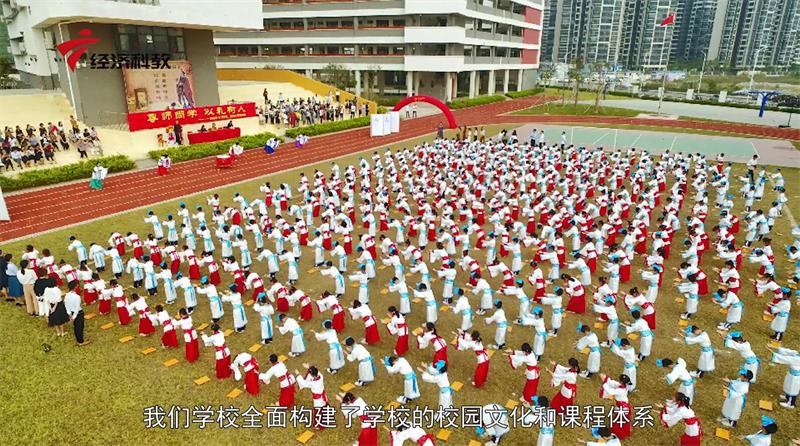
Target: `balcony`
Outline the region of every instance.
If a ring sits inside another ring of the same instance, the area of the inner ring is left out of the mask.
[[[483,5],[476,0],[467,0],[466,5],[467,9],[486,14],[505,18],[510,20],[514,20],[524,22],[526,17],[522,14],[517,14],[507,10],[504,10]]]
[[[378,66],[385,67],[389,65],[403,66],[404,60],[404,55],[361,55],[357,56],[350,54],[318,54],[306,56],[301,54],[293,54],[262,56],[227,56],[222,54],[217,57],[217,63],[223,67],[227,65],[240,66],[262,66],[266,65],[279,66],[291,69],[296,67],[301,68],[321,68],[332,63],[341,65],[360,66],[364,68]]]
[[[205,2],[202,8],[187,6],[186,0],[72,0],[70,1],[31,1],[28,7],[29,25],[34,28],[44,28],[66,22],[87,22],[193,28],[215,30],[236,30],[259,29],[263,26],[259,0],[242,0],[237,2],[237,6],[233,8],[223,2]]]
[[[404,7],[404,0],[398,0],[288,0],[262,0],[263,4],[263,12],[268,13],[284,13],[280,16],[293,17],[320,17],[325,16],[325,12],[338,11],[342,11],[349,12],[353,15],[371,15],[374,13],[366,13],[362,10],[379,10],[396,9],[398,14],[402,14]]]
[[[503,33],[490,32],[475,30],[466,30],[466,37],[470,38],[493,41],[499,41],[511,43],[523,43],[523,36],[515,36]]]
[[[403,44],[404,31],[402,27],[397,28],[319,28],[307,30],[293,29],[272,30],[255,32],[231,32],[215,34],[215,44],[262,44],[266,43],[278,45],[285,44]]]

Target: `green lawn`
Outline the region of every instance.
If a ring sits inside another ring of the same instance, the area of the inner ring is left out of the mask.
[[[511,114],[520,115],[559,115],[582,116],[586,115],[599,116],[610,116],[633,117],[648,112],[623,108],[602,106],[596,107],[592,104],[579,104],[575,105],[571,103],[563,104],[556,102],[551,102],[515,112]]]
[[[574,100],[574,93],[572,89],[565,89],[548,87],[543,94],[549,96],[553,96],[560,97],[565,96],[568,103]],[[594,101],[597,96],[595,92],[580,90],[578,96],[578,101],[587,101],[589,100]],[[625,96],[616,95],[609,93],[600,99],[610,100],[613,99],[630,99]]]
[[[115,314],[86,321],[90,346],[77,348],[70,337],[56,338],[41,320],[30,318],[17,308],[0,302],[3,332],[0,342],[5,367],[0,370],[0,390],[6,422],[0,428],[0,434],[20,444],[48,443],[69,444],[239,444],[250,442],[291,445],[304,428],[273,429],[221,428],[214,423],[205,429],[144,429],[143,408],[154,405],[183,407],[233,405],[244,411],[251,405],[262,407],[277,401],[277,384],[263,385],[258,398],[244,394],[231,401],[225,395],[241,383],[216,381],[212,351],[203,347],[200,360],[191,366],[183,360],[183,351],[158,351],[144,357],[139,350],[160,345],[158,337],[139,338],[122,345],[117,339],[137,333],[135,325],[99,330],[102,324],[116,321]],[[700,351],[672,340],[680,331],[676,321],[684,306],[676,302],[671,269],[679,264],[679,244],[686,232],[680,231],[658,301],[658,329],[651,359],[639,365],[639,391],[631,395],[631,405],[651,405],[673,394],[675,389],[664,381],[665,372],[654,365],[655,357],[683,357],[693,367]],[[450,380],[466,383],[454,397],[456,405],[476,405],[517,399],[524,383],[523,371],[512,371],[500,353],[492,359],[488,385],[479,391],[469,385],[475,361],[473,353],[450,350]],[[74,255],[65,250],[70,233],[86,242],[106,240],[109,232],[133,230],[144,236],[151,228],[143,222],[146,208],[4,245],[2,249],[18,256],[29,242],[39,249],[50,248],[57,259],[64,258],[75,264]],[[765,365],[752,389],[736,435],[756,432],[761,414],[757,406],[760,399],[772,400],[777,410],[769,414],[778,420],[781,429],[773,443],[782,445],[800,434],[796,413],[776,406],[786,368]],[[720,351],[717,357],[717,372],[698,383],[696,409],[707,435],[704,444],[728,444],[713,439],[715,423],[723,400],[721,377],[734,375],[741,363],[738,355]],[[746,282],[740,294],[747,307],[741,328],[761,358],[768,359],[766,347],[769,325],[760,316],[766,299],[754,297]],[[553,360],[564,362],[572,355],[585,364],[585,357],[574,349],[576,323],[593,323],[593,315],[566,315],[560,334],[549,341],[542,366]],[[263,181],[296,183],[300,171],[310,174],[316,168],[328,173],[328,161],[215,190],[227,205],[236,191],[251,199],[261,196],[258,187]],[[388,375],[378,362],[379,384],[356,390],[369,404],[386,404],[402,392],[401,378]],[[683,427],[667,430],[656,423],[656,427],[637,430],[625,445],[675,445]],[[289,369],[301,368],[303,362],[327,366],[327,348],[311,338],[310,330],[318,328],[323,318],[317,314],[305,327],[309,350],[303,357],[288,360]],[[311,269],[312,252],[306,250],[300,262],[301,278],[298,287],[314,298],[334,284]],[[386,307],[397,304],[397,295],[379,293],[391,275],[391,268],[381,269],[371,291],[371,307],[381,318]],[[260,340],[257,316],[247,307],[250,323],[245,333],[231,336],[227,341],[234,355]],[[773,239],[781,278],[789,267],[781,247],[790,242],[790,224],[786,216],[777,221]],[[722,347],[712,328],[723,318],[708,298],[703,298],[696,323],[709,331],[716,347]],[[359,432],[342,428],[318,433],[309,445],[343,445],[352,443]],[[578,381],[577,405],[610,404],[598,398],[599,380]],[[160,217],[177,210],[177,201],[185,201],[190,208],[204,203],[208,192],[151,206]],[[277,335],[272,345],[264,347],[255,355],[265,370],[269,353],[287,353],[290,339]],[[587,429],[556,429],[556,445],[571,445],[590,436]],[[339,386],[356,378],[352,363],[344,371],[332,377],[325,375],[328,395],[332,399]],[[508,445],[533,444],[536,432],[518,428],[505,439]],[[533,339],[531,330],[515,327],[506,340],[514,348]],[[615,377],[622,369],[622,361],[603,350],[603,371]],[[439,332],[445,334],[457,328],[459,319],[449,312],[440,313]],[[435,406],[438,397],[434,386],[419,381],[423,393],[419,405]],[[473,429],[457,429],[447,444],[464,445],[476,437]],[[383,344],[369,350],[376,359],[391,353],[393,343],[382,328]],[[790,207],[795,216],[800,215],[800,191],[788,180]],[[418,351],[412,342],[409,360],[415,365],[432,358],[432,350]],[[210,319],[207,302],[203,297],[194,316],[195,326]],[[424,322],[423,304],[414,304],[408,325],[414,327]],[[792,320],[784,345],[797,349],[798,324]],[[702,264],[714,284],[716,261],[707,253]],[[476,317],[475,324],[489,344],[495,331]],[[364,335],[360,323],[348,320],[347,334],[359,338]],[[555,393],[544,372],[539,392],[550,397]],[[505,298],[508,318],[516,317],[518,309],[515,299]],[[351,164],[370,151],[338,159],[339,166]],[[750,264],[743,266],[743,279],[754,277],[757,269]],[[298,393],[298,404],[310,405],[310,394],[304,390]],[[421,138],[387,146],[394,150],[410,147]],[[781,168],[787,180],[800,174],[800,169]],[[635,272],[633,281],[621,288],[645,287]],[[206,374],[212,381],[199,387],[192,380]],[[343,304],[355,298],[356,288],[349,288]],[[173,357],[181,362],[168,369],[162,363]],[[710,231],[718,219],[712,212],[706,224]],[[766,208],[773,195],[769,193],[757,207]],[[459,272],[457,286],[465,286],[466,276]],[[487,135],[495,135],[501,126],[487,127]],[[230,328],[230,306],[222,327]],[[434,293],[441,293],[442,281],[434,282]],[[43,354],[41,344],[50,343],[52,351]],[[260,263],[253,269],[264,275],[266,267]],[[634,261],[634,273],[642,264],[641,257]],[[735,165],[735,174],[743,174],[743,166]],[[683,215],[689,213],[690,205],[684,204]],[[286,279],[285,265],[278,278]],[[418,277],[409,277],[409,284],[417,283]],[[500,279],[489,280],[498,289]],[[159,299],[149,299],[152,309]],[[737,210],[743,204],[737,196]],[[475,256],[483,261],[483,252]]]
[[[693,134],[715,136],[746,137],[740,133],[687,128],[668,128],[656,126],[641,125],[619,124],[589,123],[580,123],[580,127],[591,127],[617,129],[651,131],[686,134]],[[800,149],[800,141],[792,141],[793,144]],[[761,138],[774,139],[764,136],[759,136]]]

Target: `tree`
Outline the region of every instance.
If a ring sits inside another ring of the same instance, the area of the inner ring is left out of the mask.
[[[583,61],[579,58],[574,59],[574,67],[569,69],[568,76],[573,83],[574,105],[577,106],[579,94],[579,87],[584,78],[583,67]]]
[[[325,82],[333,85],[342,90],[346,90],[354,84],[354,80],[353,73],[345,68],[341,65],[330,63],[320,70],[320,77]]]
[[[0,89],[8,89],[16,87],[16,80],[10,76],[15,70],[12,62],[9,58],[2,57],[0,60]]]
[[[552,67],[548,66],[549,67],[544,67],[540,68],[539,73],[539,78],[544,86],[548,85],[550,80],[553,76],[553,71]]]
[[[598,76],[597,80],[595,101],[594,106],[596,110],[599,106],[599,103],[601,95],[606,85],[606,72],[607,68],[606,64],[601,62],[597,62],[592,66]]]

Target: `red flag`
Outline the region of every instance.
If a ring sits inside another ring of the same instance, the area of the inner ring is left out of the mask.
[[[674,12],[670,12],[666,18],[660,23],[660,26],[666,26],[674,24],[675,20],[675,14]]]

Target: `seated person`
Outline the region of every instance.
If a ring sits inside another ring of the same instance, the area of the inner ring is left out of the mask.
[[[233,124],[232,120],[230,121],[226,124],[225,128],[229,129],[234,128],[234,124]]]
[[[201,128],[197,131],[200,132],[207,132],[207,130],[205,126],[206,125],[201,125]]]

